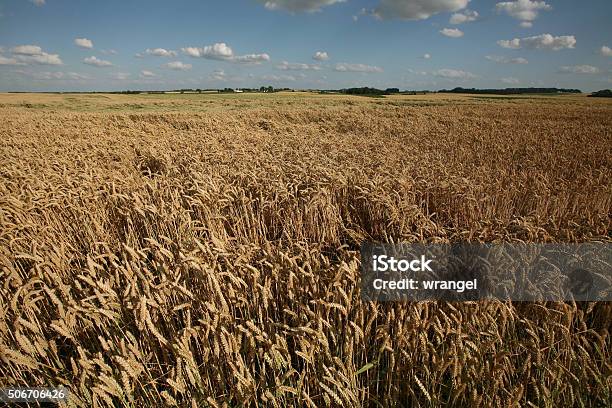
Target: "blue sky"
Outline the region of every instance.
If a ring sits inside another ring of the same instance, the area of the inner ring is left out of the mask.
[[[486,1],[482,0],[205,0],[137,1],[0,0],[0,91],[44,91],[255,87],[271,85],[277,87],[330,89],[356,86],[397,87],[404,89],[435,89],[455,87],[504,87],[535,86],[579,88],[588,91],[612,87],[612,2],[608,0],[545,0]]]

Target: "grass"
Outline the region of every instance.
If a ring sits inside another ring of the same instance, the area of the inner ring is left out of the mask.
[[[612,104],[580,96],[485,103],[462,95],[402,96],[379,99],[309,94],[249,95],[107,95],[1,95],[0,221],[0,385],[63,386],[70,388],[72,406],[483,406],[606,406],[612,385],[609,329],[612,307],[606,303],[367,303],[360,300],[358,247],[363,240],[422,242],[610,242]],[[31,109],[21,103],[45,105]]]

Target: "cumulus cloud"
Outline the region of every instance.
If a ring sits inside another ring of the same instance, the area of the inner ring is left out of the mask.
[[[533,23],[529,21],[524,21],[520,23],[520,26],[524,28],[529,28],[533,27]]]
[[[383,69],[377,66],[371,66],[363,64],[339,63],[335,65],[334,70],[340,72],[351,72],[374,73],[379,73],[383,72]]]
[[[236,63],[245,64],[260,64],[266,62],[270,60],[270,56],[265,53],[261,54],[252,54],[237,56],[232,57],[229,61]]]
[[[456,38],[462,37],[464,34],[461,30],[453,28],[445,28],[441,30],[440,29],[440,33],[447,37]]]
[[[151,71],[147,70],[141,70],[140,75],[143,78],[148,78],[157,76]]]
[[[109,67],[114,65],[109,61],[100,59],[94,56],[90,56],[92,57],[88,57],[83,60],[83,63],[94,66],[99,67]]]
[[[476,21],[479,17],[479,13],[475,11],[467,10],[464,11],[459,13],[457,13],[453,14],[449,20],[450,24],[458,25],[459,24]]]
[[[603,56],[610,57],[612,57],[612,48],[611,48],[607,46],[602,46],[600,50],[600,54]]]
[[[93,45],[92,41],[86,38],[75,38],[74,43],[79,47],[89,49],[93,48]]]
[[[431,57],[432,56],[428,53],[425,54],[421,57],[424,59],[430,59]]]
[[[505,78],[501,78],[501,82],[505,84],[514,85],[516,85],[520,83],[520,81],[516,78],[511,77],[507,77]]]
[[[175,62],[170,62],[163,65],[166,68],[174,70],[182,71],[186,71],[191,69],[193,65],[189,64],[184,64],[183,62],[179,61],[173,61]]]
[[[58,54],[49,54],[43,51],[41,47],[34,45],[22,45],[11,48],[12,56],[8,58],[3,57],[4,61],[3,65],[27,65],[31,64],[46,65],[62,65],[63,63]]]
[[[395,18],[409,20],[421,20],[426,19],[436,14],[444,12],[455,12],[463,9],[468,6],[469,0],[381,0],[379,5],[374,9],[373,14],[380,19],[393,19]]]
[[[312,58],[315,60],[320,61],[325,61],[329,59],[329,56],[327,52],[319,51],[317,51],[313,56]]]
[[[269,10],[285,10],[291,12],[313,12],[320,11],[321,8],[346,1],[347,0],[258,0],[259,2],[264,4],[265,8]]]
[[[117,53],[117,51],[113,49],[104,49],[99,51],[105,55],[116,55]]]
[[[538,16],[540,11],[548,11],[553,8],[544,1],[520,0],[510,1],[497,3],[496,8],[499,13],[504,13],[514,18],[522,21],[521,27],[531,27],[533,22]]]
[[[234,54],[232,49],[228,45],[224,43],[215,43],[215,44],[206,46],[201,48],[195,47],[186,47],[181,50],[186,54],[193,57],[197,57],[213,59],[227,59],[232,58]]]
[[[167,50],[163,48],[156,48],[150,49],[152,48],[147,48],[144,52],[144,54],[152,56],[169,57],[173,57],[177,55],[177,53],[176,52],[171,50]]]
[[[202,58],[247,64],[259,64],[270,60],[269,55],[265,53],[259,54],[250,54],[239,56],[235,55],[233,50],[225,43],[215,43],[215,44],[202,47],[185,47],[180,50],[186,55],[196,58]]]
[[[17,46],[12,48],[11,50],[14,54],[27,55],[39,55],[43,53],[42,48],[38,46],[34,45],[20,45],[22,46]]]
[[[450,69],[440,69],[432,73],[433,75],[438,77],[450,79],[470,79],[475,78],[475,75],[469,72],[464,71],[460,70]]]
[[[486,56],[485,58],[488,60],[498,63],[503,64],[528,64],[528,60],[522,57],[511,58],[502,56]]]
[[[550,34],[541,34],[541,35],[523,38],[521,39],[517,38],[510,40],[501,40],[497,42],[502,48],[517,49],[523,48],[534,49],[543,49],[552,50],[571,49],[575,48],[576,40],[574,36],[554,36]]]
[[[560,73],[583,74],[597,74],[601,72],[602,71],[598,68],[590,65],[578,65],[574,66],[564,66],[560,67],[559,71]]]
[[[322,68],[318,65],[314,64],[296,63],[290,63],[286,61],[284,61],[277,65],[277,69],[289,71],[301,71],[314,70],[316,71],[321,69]]]
[[[521,40],[517,38],[510,40],[501,40],[497,41],[497,44],[503,48],[513,49],[517,49],[521,48]]]

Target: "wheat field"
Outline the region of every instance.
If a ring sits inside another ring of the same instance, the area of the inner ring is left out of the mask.
[[[612,102],[582,97],[473,97],[457,95],[426,95],[373,98],[295,93],[253,95],[0,95],[0,386],[61,386],[71,390],[68,405],[81,407],[140,406],[221,407],[259,406],[362,407],[602,407],[610,404],[612,385],[610,330],[612,307],[609,303],[541,303],[467,302],[375,303],[360,300],[359,245],[364,242],[611,242]]]

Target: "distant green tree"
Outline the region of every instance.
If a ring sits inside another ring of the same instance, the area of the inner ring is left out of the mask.
[[[612,98],[612,91],[608,89],[604,90],[602,90],[594,92],[588,96],[592,97],[601,97]]]

